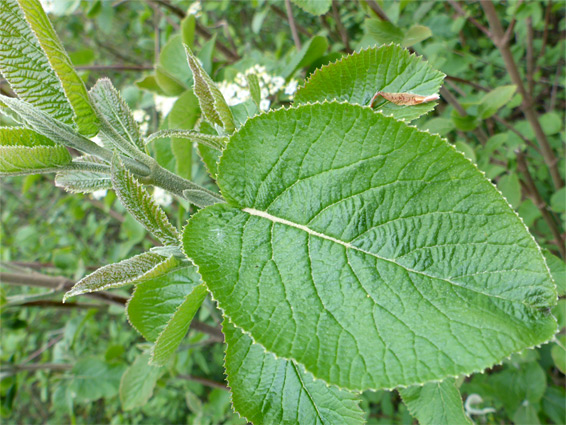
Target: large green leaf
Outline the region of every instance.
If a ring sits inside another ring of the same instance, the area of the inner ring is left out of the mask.
[[[49,139],[31,130],[14,127],[12,128],[0,128],[0,173],[5,174],[10,174],[36,170],[58,168],[71,162],[71,157],[67,149],[63,146],[55,144]]]
[[[396,45],[377,48],[372,48],[347,56],[339,61],[317,70],[297,92],[295,98],[295,104],[328,100],[336,100],[363,105],[369,105],[372,98],[378,91],[393,93],[409,93],[426,96],[437,94],[445,75],[434,69],[419,57]],[[375,104],[375,108],[387,115],[392,115],[398,119],[412,120],[433,109],[436,103],[432,102],[411,106],[398,105],[382,99]]]
[[[300,366],[291,361],[277,358],[263,349],[260,345],[254,344],[251,338],[226,320],[222,323],[227,345],[225,364],[227,378],[232,394],[232,402],[235,410],[254,424],[333,424],[340,425],[364,423],[362,411],[358,406],[359,400],[351,393],[327,386],[324,382],[316,380]]]
[[[91,193],[98,190],[105,189],[111,189],[112,185],[110,173],[110,166],[104,161],[97,157],[90,155],[84,155],[73,160],[73,164],[83,166],[88,166],[94,169],[72,170],[66,170],[57,172],[55,179],[55,186],[64,188],[67,191],[73,193]]]
[[[207,292],[205,285],[201,281],[193,266],[171,271],[163,275],[138,284],[127,306],[127,312],[129,321],[148,341],[155,342],[152,353],[152,364],[164,365],[175,351],[188,330],[192,319],[205,297]]]
[[[5,0],[0,7],[0,20],[3,24],[0,34],[0,45],[3,53],[0,57],[0,69],[20,97],[66,123],[70,123],[71,116],[80,133],[88,136],[96,134],[98,128],[96,116],[90,103],[85,85],[77,74],[52,25],[38,0]]]
[[[410,385],[484,369],[518,350],[548,341],[557,328],[548,310],[556,301],[555,287],[538,246],[518,216],[481,172],[444,140],[358,105],[325,103],[272,112],[250,119],[230,140],[220,162],[217,182],[227,203],[205,208],[191,218],[184,232],[184,248],[228,318],[270,351],[303,364],[314,376],[344,388],[360,390]]]
[[[158,239],[166,245],[179,245],[179,236],[177,230],[169,221],[164,211],[156,202],[147,191],[127,169],[123,165],[116,154],[112,164],[112,183],[118,197],[128,212],[149,231],[153,233]]]
[[[472,422],[464,411],[461,395],[455,384],[454,378],[448,378],[441,382],[434,382],[428,383],[423,386],[416,386],[405,389],[399,391],[403,401],[413,416],[417,418],[420,425],[472,425]]]

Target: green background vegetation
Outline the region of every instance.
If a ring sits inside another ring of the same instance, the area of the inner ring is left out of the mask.
[[[194,47],[205,69],[218,81],[233,82],[237,75],[258,64],[281,90],[267,95],[271,108],[290,103],[285,89],[293,79],[302,80],[319,67],[359,48],[394,42],[413,49],[447,75],[437,110],[413,123],[448,138],[493,180],[545,250],[562,299],[554,311],[562,326],[556,342],[518,354],[482,374],[464,379],[460,390],[475,423],[566,424],[565,400],[566,280],[563,261],[566,212],[566,191],[560,181],[564,181],[565,39],[566,25],[563,1],[495,2],[496,13],[508,32],[508,47],[532,104],[525,106],[496,42],[497,38],[479,4],[438,1],[335,1],[328,13],[316,18],[292,4],[292,25],[284,1],[88,1],[52,0],[50,16],[61,39],[89,88],[101,77],[108,75],[130,105],[151,131],[166,127],[193,128],[185,112],[192,80],[180,42],[194,39]],[[0,257],[2,264],[1,412],[4,423],[162,423],[227,424],[246,423],[232,412],[223,374],[223,348],[217,331],[221,320],[212,300],[206,299],[173,361],[158,373],[152,397],[145,403],[120,397],[120,381],[126,370],[151,373],[140,361],[148,344],[127,322],[123,311],[129,288],[60,304],[63,292],[92,270],[148,250],[157,243],[124,209],[111,190],[101,200],[88,195],[70,195],[53,186],[52,176],[6,177],[2,182],[1,240]],[[395,391],[365,392],[362,404],[370,424],[415,423]],[[183,162],[173,155],[175,140],[162,139],[153,145],[154,155],[162,165],[206,186],[212,184],[195,151],[184,153]],[[551,152],[540,149],[541,135],[533,131],[524,108],[535,111]],[[180,227],[188,217],[184,206],[173,202],[164,208]],[[163,113],[164,96],[174,105],[170,113]],[[10,94],[10,87],[2,82],[1,93]],[[272,77],[284,78],[284,85],[274,82]]]

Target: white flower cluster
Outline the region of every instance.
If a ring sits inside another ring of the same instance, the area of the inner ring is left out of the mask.
[[[55,9],[55,1],[53,0],[40,0],[40,2],[46,14],[52,13]]]
[[[139,124],[140,130],[142,134],[143,135],[147,134],[147,132],[149,128],[149,116],[144,110],[140,109],[136,110],[134,110],[132,114],[135,121]]]
[[[158,95],[154,95],[154,101],[156,110],[160,113],[162,117],[167,116],[177,99],[176,97],[167,97]]]
[[[187,11],[187,15],[195,15],[195,17],[199,17],[201,15],[202,5],[200,1],[194,1],[190,6],[188,10]]]
[[[238,73],[233,82],[221,81],[218,86],[229,106],[236,105],[244,102],[250,98],[250,93],[247,81],[246,76],[253,73],[257,75],[261,92],[260,109],[264,111],[268,110],[270,106],[270,101],[268,97],[284,89],[284,93],[292,98],[297,89],[298,81],[293,79],[286,86],[284,77],[267,74],[265,66],[256,65],[246,70],[244,73]]]
[[[163,206],[167,206],[171,204],[173,199],[171,195],[163,189],[159,187],[154,187],[153,196],[154,200],[160,205]]]

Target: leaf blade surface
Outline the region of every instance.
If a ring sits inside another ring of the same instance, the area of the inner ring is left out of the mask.
[[[482,370],[516,351],[545,341],[552,337],[557,325],[546,309],[556,302],[556,291],[539,249],[521,221],[489,181],[473,165],[445,141],[357,105],[329,103],[276,111],[251,119],[231,139],[220,161],[218,183],[228,204],[209,206],[192,217],[184,233],[184,251],[199,267],[200,274],[231,321],[276,355],[302,363],[314,376],[341,387],[357,390],[386,388],[417,383]]]
[[[305,424],[347,424],[352,425],[364,423],[362,410],[358,406],[359,399],[353,394],[333,387],[328,387],[324,382],[315,380],[292,361],[278,359],[270,353],[265,352],[261,346],[253,343],[252,339],[225,319],[223,327],[227,345],[225,363],[226,373],[232,396],[232,402],[236,411],[254,423]]]

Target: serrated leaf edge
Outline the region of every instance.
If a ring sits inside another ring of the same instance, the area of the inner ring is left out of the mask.
[[[212,300],[216,302],[218,309],[222,312],[222,317],[226,318],[236,327],[251,338],[254,343],[262,347],[266,353],[270,353],[278,359],[293,361],[297,364],[299,364],[316,379],[322,381],[328,386],[333,386],[341,390],[352,392],[359,392],[368,390],[374,392],[382,390],[392,391],[399,388],[406,388],[417,385],[421,386],[430,382],[441,382],[447,378],[457,378],[460,376],[468,377],[476,373],[482,373],[487,369],[496,365],[502,365],[504,361],[510,359],[515,352],[510,353],[499,361],[482,369],[474,369],[463,372],[457,375],[448,374],[439,379],[390,387],[376,388],[368,388],[363,390],[352,389],[329,383],[323,379],[318,377],[303,364],[292,358],[281,356],[271,352],[253,337],[250,333],[234,323],[230,317],[221,306],[209,287],[209,292]],[[452,149],[470,162],[475,169],[481,173],[484,177],[504,199],[508,206],[516,216],[535,244],[542,258],[548,274],[556,292],[556,284],[551,274],[545,258],[539,245],[528,229],[523,220],[496,186],[476,164],[467,157],[445,138],[426,130],[422,130],[415,126],[405,122],[406,126],[414,128],[421,133],[426,133],[439,138],[443,141]],[[367,106],[363,105],[353,104],[346,101],[326,100],[322,102],[316,102],[312,103],[308,102],[297,105],[284,106],[253,117],[246,120],[230,137],[234,137],[249,121],[260,118],[261,116],[284,110],[291,110],[318,104],[344,104],[355,105],[356,107],[368,109],[374,113],[395,118],[390,115],[386,115]],[[543,345],[550,343],[552,339],[523,348],[521,351],[539,348]],[[182,243],[181,248],[186,257],[195,265],[197,273],[201,276],[201,280],[206,284],[199,271],[199,267],[187,254]],[[190,219],[197,216],[202,213],[205,209],[204,208],[192,215]],[[549,314],[554,319],[554,323],[557,324],[557,320],[550,312]],[[187,225],[183,229],[182,234],[184,235]],[[555,305],[558,299],[558,295],[556,293]],[[223,155],[219,158],[219,163],[222,161]],[[555,335],[560,331],[557,328]]]

